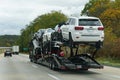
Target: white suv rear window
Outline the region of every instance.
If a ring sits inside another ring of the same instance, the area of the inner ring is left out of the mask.
[[[99,20],[97,19],[79,19],[79,26],[101,26],[101,24]]]

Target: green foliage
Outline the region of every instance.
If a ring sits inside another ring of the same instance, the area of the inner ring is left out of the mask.
[[[0,38],[0,46],[3,47],[10,47],[17,44],[16,43],[16,42],[19,37],[18,35],[1,35]]]
[[[116,58],[112,59],[114,58],[99,58],[97,59],[101,64],[109,66],[118,67],[120,68],[120,60]]]
[[[63,13],[55,11],[51,11],[53,12],[45,14],[39,16],[35,19],[28,25],[26,25],[26,28],[21,30],[21,35],[18,41],[19,45],[20,45],[20,49],[23,50],[23,48],[25,48],[29,46],[29,43],[34,33],[38,31],[40,29],[53,28],[59,23],[64,22],[68,19],[67,18]]]
[[[94,16],[99,17],[101,13],[105,11],[106,9],[110,7],[109,5],[111,4],[110,0],[89,0],[89,1],[85,6],[85,7],[82,11],[81,15],[85,15],[87,12],[89,15],[90,16]]]
[[[66,20],[67,18],[63,13],[59,12],[53,11],[50,13],[48,13],[37,17],[33,22],[34,30],[36,31],[41,28],[43,29],[47,28],[51,28],[49,27],[54,28],[55,26],[55,25],[61,22],[67,21]]]

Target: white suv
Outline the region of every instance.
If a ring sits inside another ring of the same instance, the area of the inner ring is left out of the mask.
[[[68,41],[70,40],[70,37],[74,43],[92,43],[103,42],[104,38],[104,28],[99,18],[95,17],[90,17],[84,16],[86,17],[78,17],[80,18],[76,17],[72,17],[68,18],[68,20],[65,24],[60,27],[62,34],[63,40]]]

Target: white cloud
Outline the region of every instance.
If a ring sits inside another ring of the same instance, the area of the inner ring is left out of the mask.
[[[20,30],[25,27],[26,24],[30,24],[28,23],[37,17],[37,16],[42,14],[47,13],[53,10],[59,10],[57,11],[61,10],[64,13],[68,15],[74,14],[76,13],[80,14],[80,12],[83,8],[86,2],[90,1],[88,0],[0,0],[0,32],[1,30],[0,35],[5,34],[20,34]]]

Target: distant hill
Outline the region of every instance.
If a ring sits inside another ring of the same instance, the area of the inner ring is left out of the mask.
[[[18,35],[0,35],[0,47],[10,47],[16,44],[16,42],[19,37]]]

